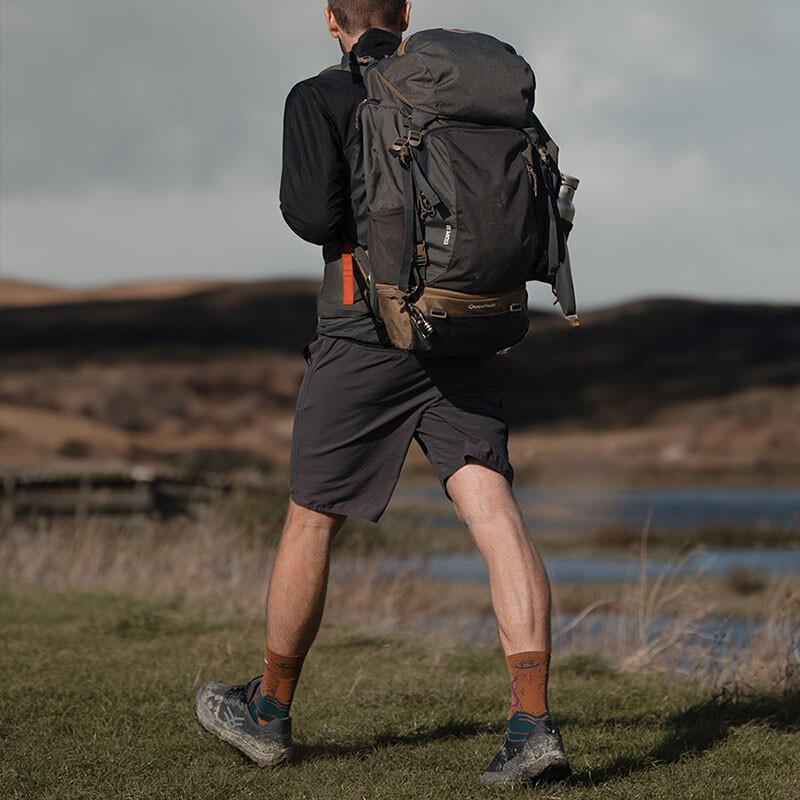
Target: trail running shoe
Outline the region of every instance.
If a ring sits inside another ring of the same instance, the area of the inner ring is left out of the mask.
[[[202,727],[225,742],[235,747],[260,766],[277,766],[289,760],[292,754],[291,718],[276,719],[263,726],[254,721],[248,709],[248,703],[262,679],[260,675],[244,685],[228,686],[213,681],[205,684],[198,691],[195,701],[195,713]]]
[[[481,783],[488,785],[510,785],[562,780],[571,774],[571,769],[564,751],[561,736],[555,725],[548,719],[536,722],[534,729],[525,740],[517,742],[509,741],[508,736],[492,761],[480,776]]]

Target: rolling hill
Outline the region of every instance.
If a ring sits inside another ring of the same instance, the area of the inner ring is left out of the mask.
[[[115,288],[79,296],[28,292],[28,305],[17,300],[0,305],[0,455],[93,455],[231,451],[256,453],[260,460],[285,461],[294,397],[304,367],[300,351],[314,333],[316,283],[303,281],[208,284],[173,284]],[[506,413],[517,432],[514,445],[535,459],[555,457],[567,449],[583,460],[626,456],[633,465],[649,460],[706,464],[746,464],[751,468],[776,461],[800,470],[800,306],[751,305],[662,299],[633,303],[584,315],[581,329],[572,329],[553,315],[533,314],[533,332],[503,359]],[[0,282],[0,297],[12,295],[7,283]]]

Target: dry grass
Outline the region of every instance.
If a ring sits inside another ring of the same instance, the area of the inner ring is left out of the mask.
[[[106,591],[182,603],[217,614],[261,615],[266,583],[282,523],[283,505],[278,501],[259,506],[259,515],[244,514],[236,503],[221,503],[194,520],[183,518],[166,523],[149,520],[112,521],[88,517],[83,518],[21,521],[10,524],[0,537],[0,585],[22,589]],[[731,585],[723,595],[724,579],[647,577],[647,528],[641,546],[642,572],[639,582],[630,585],[554,586],[554,610],[571,614],[568,625],[555,628],[555,649],[560,654],[593,654],[629,671],[669,671],[716,685],[757,683],[774,687],[795,686],[800,678],[800,581],[771,579],[752,595],[740,595]],[[488,586],[476,582],[431,580],[406,571],[386,576],[386,556],[365,549],[366,534],[354,525],[335,554],[326,612],[331,620],[379,633],[407,632],[426,633],[451,642],[496,642]],[[709,624],[725,611],[725,596],[754,621],[743,646]]]
[[[0,538],[0,584],[21,588],[36,588],[51,591],[76,590],[109,591],[141,598],[159,598],[225,614],[262,613],[265,591],[282,521],[282,510],[263,511],[261,520],[243,520],[229,508],[217,508],[195,521],[184,518],[166,524],[147,520],[110,521],[89,517],[82,519],[41,519],[12,523]],[[357,527],[334,560],[326,610],[330,617],[385,631],[417,631],[436,619],[447,618],[447,636],[458,640],[477,616],[491,614],[488,587],[470,582],[433,581],[403,573],[387,578],[382,557],[364,556]],[[338,573],[336,567],[342,564],[354,566]]]
[[[182,519],[167,524],[145,520],[110,521],[91,517],[62,520],[35,519],[11,524],[0,540],[0,580],[9,585],[56,590],[76,589],[113,591],[140,597],[154,597],[183,600],[190,604],[227,612],[256,611],[262,607],[264,585],[273,556],[279,520],[272,526],[263,523],[233,524],[226,514],[211,513],[198,520]]]
[[[519,475],[534,475],[551,484],[618,484],[623,487],[638,485],[729,485],[743,482],[749,486],[797,486],[800,445],[800,386],[791,385],[784,387],[751,387],[719,398],[680,402],[656,414],[641,426],[606,427],[578,422],[570,427],[516,431],[509,442],[512,460]]]
[[[676,554],[654,579],[648,576],[648,542],[651,514],[642,530],[640,549],[640,576],[638,582],[625,584],[612,597],[588,603],[570,624],[556,634],[556,640],[566,638],[562,651],[599,655],[624,670],[677,674],[714,687],[758,684],[779,691],[795,690],[800,684],[800,582],[790,578],[773,578],[758,585],[759,614],[742,615],[750,622],[744,628],[730,616],[726,619],[720,613],[725,600],[720,579],[707,580],[700,574],[675,579],[669,577],[672,568],[683,566],[701,547]],[[728,597],[741,598],[741,592],[736,583],[727,581]],[[568,635],[591,618],[593,624],[570,641]]]
[[[295,396],[303,369],[303,360],[276,352],[263,354],[256,358],[242,352],[209,362],[164,363],[153,359],[124,365],[83,364],[76,366],[48,366],[37,370],[9,365],[0,377],[0,407],[6,438],[13,437],[16,443],[5,453],[10,462],[29,452],[41,460],[46,454],[56,455],[67,441],[82,441],[90,457],[130,457],[133,452],[169,453],[199,447],[233,447],[246,449],[262,457],[282,459],[287,455]]]

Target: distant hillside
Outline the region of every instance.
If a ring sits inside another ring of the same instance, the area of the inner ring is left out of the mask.
[[[577,418],[603,425],[640,425],[664,408],[689,401],[726,396],[753,387],[800,387],[800,306],[749,305],[668,300],[655,300],[630,304],[584,316],[580,329],[570,329],[554,318],[540,324],[521,346],[510,352],[506,365],[507,412],[512,420],[527,424],[564,418]]]
[[[141,283],[123,284],[94,288],[66,288],[8,279],[0,279],[0,308],[20,306],[51,305],[68,303],[95,302],[112,300],[149,299],[160,299],[188,294],[229,285],[229,281],[191,280],[153,281]]]
[[[164,352],[173,347],[182,351],[203,348],[269,347],[298,350],[313,334],[315,323],[315,296],[319,285],[312,281],[267,281],[250,283],[227,283],[214,288],[172,296],[142,297],[140,292],[128,297],[122,290],[120,299],[61,300],[57,303],[2,308],[0,312],[3,332],[0,341],[0,355],[36,351],[45,360],[95,356],[123,358],[142,354],[143,349],[156,348]]]
[[[725,396],[754,387],[800,387],[800,306],[745,305],[653,299],[583,316],[583,326],[575,331],[553,315],[534,315],[534,331],[504,359],[507,413],[514,424],[527,426],[564,420],[607,426],[640,424],[674,404]],[[303,281],[229,284],[171,297],[90,300],[1,309],[0,359],[31,367],[93,361],[207,359],[217,353],[267,348],[297,355],[314,332],[316,283]]]

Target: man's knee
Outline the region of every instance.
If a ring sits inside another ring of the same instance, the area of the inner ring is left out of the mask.
[[[283,535],[303,532],[329,536],[333,538],[343,525],[347,518],[346,516],[338,515],[307,508],[299,505],[290,499],[285,523]]]
[[[446,483],[446,489],[453,502],[455,511],[461,522],[471,528],[484,522],[492,522],[496,524],[504,518],[517,518],[518,509],[508,482],[503,475],[474,459],[468,459],[467,463],[453,474]]]

